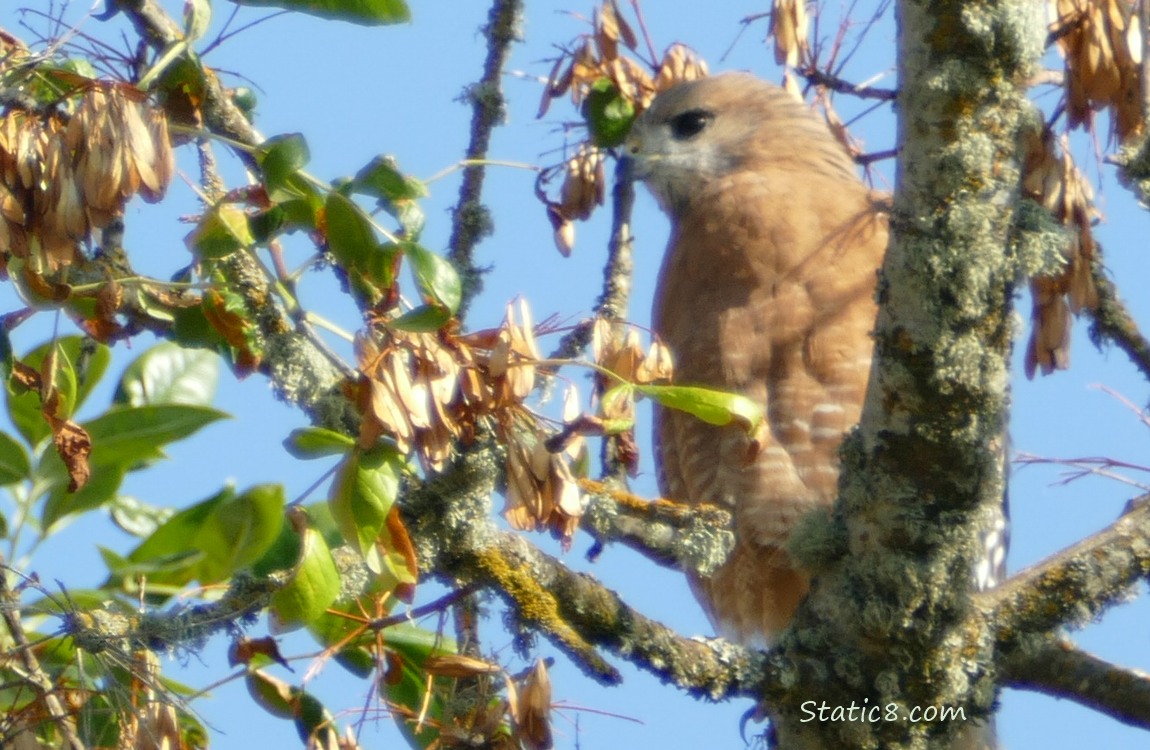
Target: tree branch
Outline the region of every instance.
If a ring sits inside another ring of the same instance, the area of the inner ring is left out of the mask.
[[[249,146],[256,146],[264,140],[227,94],[216,75],[207,75],[203,77],[204,84],[203,97],[201,109],[205,124],[211,132]],[[156,0],[117,0],[118,7],[126,15],[141,37],[158,53],[164,51],[167,47],[184,39],[182,29],[167,14]],[[254,157],[249,151],[242,149],[232,149],[248,167],[255,167]]]
[[[1150,730],[1150,674],[1120,667],[1079,649],[1068,641],[1043,636],[1035,644],[1029,644],[1002,660],[999,667],[1003,685],[1039,692],[1058,698],[1067,698],[1134,727]]]
[[[1129,587],[1150,574],[1150,495],[1145,495],[1131,502],[1128,511],[1110,526],[1047,559],[1016,574],[998,588],[975,595],[975,599],[996,628],[999,647],[1009,650],[1017,646],[1018,639],[1034,634],[1045,634],[1061,626],[1084,624],[1124,597]]]
[[[589,503],[581,527],[594,538],[598,546],[611,541],[619,542],[663,566],[707,575],[726,559],[734,543],[730,513],[720,507],[706,504],[692,506],[661,499],[650,501],[611,487],[604,483],[585,480],[579,486],[588,493]],[[593,550],[588,556],[594,558],[598,554]]]
[[[502,532],[497,537],[495,545],[478,553],[483,578],[499,592],[517,612],[520,621],[535,626],[556,645],[568,652],[590,677],[608,685],[622,680],[615,670],[585,649],[599,645],[627,658],[632,663],[692,695],[717,700],[735,695],[756,696],[762,678],[762,655],[718,639],[704,641],[687,638],[630,608],[620,597],[591,576],[570,571],[562,563],[537,549],[516,533]],[[525,589],[516,584],[529,580],[533,584]],[[571,654],[570,644],[581,647]]]
[[[1101,263],[1094,263],[1092,269],[1093,280],[1098,294],[1098,308],[1086,310],[1092,321],[1089,334],[1097,346],[1103,340],[1110,341],[1127,355],[1144,377],[1150,380],[1150,342],[1145,338],[1135,320],[1119,297],[1115,285],[1103,272]]]
[[[494,0],[484,30],[489,45],[480,81],[470,87],[466,94],[473,107],[470,138],[466,159],[480,162],[487,157],[492,131],[505,117],[505,102],[501,84],[502,72],[508,57],[511,43],[517,39],[522,13],[522,0]],[[492,223],[488,209],[481,202],[485,168],[481,163],[473,163],[465,167],[457,203],[454,209],[448,256],[460,275],[463,290],[458,315],[463,320],[474,296],[482,289],[482,270],[474,264],[474,250],[480,240],[492,232]]]
[[[594,308],[596,316],[614,320],[623,320],[627,315],[633,270],[632,250],[633,244],[631,224],[635,194],[634,184],[624,160],[620,160],[617,165],[612,193],[612,221],[607,260],[604,266],[602,290]],[[590,342],[593,320],[582,323],[563,337],[556,349],[549,357],[555,359],[569,359],[579,357]]]
[[[649,672],[691,694],[716,699],[736,695],[758,695],[758,686],[766,679],[761,654],[718,640],[704,642],[684,637],[628,607],[618,595],[587,574],[574,573],[557,560],[534,547],[522,535],[498,530],[490,518],[490,498],[500,463],[498,447],[480,444],[459,459],[449,471],[406,493],[402,507],[405,522],[414,540],[421,568],[453,583],[479,583],[498,593],[514,611],[518,621],[542,633],[594,679],[605,684],[616,684],[621,676],[595,649],[605,647]]]
[[[882,101],[892,101],[898,98],[898,90],[857,85],[812,66],[805,69],[797,71],[808,83],[826,88],[839,93],[847,94],[864,99],[874,99]]]

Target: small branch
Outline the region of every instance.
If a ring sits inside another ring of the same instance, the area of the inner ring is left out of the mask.
[[[61,701],[49,676],[42,670],[24,630],[18,607],[18,595],[9,588],[7,568],[0,565],[0,614],[15,646],[10,655],[18,654],[32,688],[38,693],[49,716],[59,729],[66,743],[64,747],[76,750],[84,750],[84,745],[77,734],[75,725]]]
[[[1136,322],[1118,296],[1115,285],[1102,271],[1100,263],[1094,263],[1092,271],[1093,280],[1098,294],[1098,305],[1096,309],[1086,311],[1093,321],[1089,333],[1092,340],[1097,344],[1102,340],[1108,340],[1122,350],[1145,377],[1150,381],[1150,343],[1141,332]]]
[[[898,94],[897,90],[867,86],[857,85],[819,69],[813,67],[796,71],[811,84],[824,87],[836,92],[847,94],[864,99],[874,99],[884,101],[892,101],[897,99]]]
[[[579,485],[589,496],[590,500],[582,526],[599,544],[610,541],[617,541],[661,565],[681,570],[688,570],[706,575],[727,557],[733,544],[730,513],[716,506],[708,505],[692,506],[661,499],[650,501],[613,488],[603,483],[584,480]]]
[[[1000,665],[1003,686],[1031,690],[1059,698],[1069,699],[1134,727],[1150,730],[1150,674],[1120,667],[1079,649],[1069,641],[1043,637],[1038,643],[1020,649],[1003,660]]]
[[[886,149],[888,150],[879,151],[865,154],[861,154],[855,157],[854,161],[860,165],[866,167],[875,162],[883,160],[896,158],[898,154],[897,149]]]
[[[1010,650],[1029,634],[1043,634],[1065,625],[1084,624],[1125,596],[1129,587],[1150,574],[1150,495],[1145,495],[1131,502],[1128,511],[1110,526],[1043,561],[1014,575],[1000,587],[974,595],[996,628],[1000,647]]]
[[[473,585],[469,585],[457,589],[428,603],[398,614],[373,620],[367,625],[370,629],[377,632],[396,625],[411,622],[431,614],[441,613],[457,605],[462,600],[469,599],[479,588]]]
[[[486,552],[504,571],[517,571],[522,578],[531,580],[537,591],[544,592],[562,626],[557,632],[549,630],[549,618],[539,616],[539,598],[520,596],[523,592],[494,577],[490,580],[516,611],[520,621],[537,627],[560,648],[568,652],[590,677],[606,684],[618,683],[622,679],[614,669],[582,648],[573,654],[568,651],[569,644],[606,647],[641,668],[695,696],[716,700],[737,695],[757,697],[763,677],[763,656],[757,652],[719,640],[705,641],[683,637],[664,625],[643,615],[626,605],[619,596],[589,575],[572,572],[560,562],[540,551],[516,533],[499,533],[495,546]]]
[[[480,161],[486,159],[492,132],[505,116],[505,103],[501,85],[501,79],[512,41],[516,41],[522,13],[522,0],[494,0],[484,32],[488,43],[488,51],[480,81],[469,89],[467,95],[473,107],[470,138],[465,159]],[[481,202],[485,168],[481,163],[465,167],[457,203],[454,209],[448,256],[458,271],[462,281],[463,294],[458,317],[463,320],[472,300],[482,287],[482,270],[475,265],[474,250],[480,240],[491,232],[491,220],[488,210]]]
[[[612,221],[607,260],[604,267],[602,290],[594,308],[596,316],[620,321],[626,317],[631,289],[631,279],[633,272],[631,220],[635,196],[634,184],[625,162],[620,160],[616,169],[615,181],[612,193]],[[573,359],[579,357],[590,342],[593,320],[581,323],[563,337],[549,359]]]
[[[274,580],[236,576],[224,596],[217,601],[187,608],[127,616],[121,612],[105,609],[87,609],[65,614],[64,629],[78,647],[94,655],[106,650],[129,651],[139,648],[160,651],[188,648],[218,632],[230,630],[249,617],[254,617],[267,606],[273,593],[283,585]]]
[[[761,654],[718,640],[705,642],[682,636],[628,607],[619,596],[588,575],[576,573],[529,543],[523,534],[499,531],[491,520],[490,498],[501,463],[500,449],[491,442],[477,444],[445,472],[406,492],[401,505],[405,523],[417,546],[420,568],[454,584],[477,583],[499,594],[513,610],[517,621],[544,635],[574,660],[587,674],[601,683],[615,684],[620,674],[597,653],[596,647],[604,647],[691,694],[716,699],[736,695],[757,695],[768,674]]]

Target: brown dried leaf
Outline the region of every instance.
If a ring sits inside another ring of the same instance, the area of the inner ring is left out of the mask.
[[[708,75],[708,68],[705,62],[690,48],[680,43],[674,43],[666,51],[654,78],[653,87],[656,92],[661,92],[679,83],[703,78]]]
[[[278,648],[278,642],[271,636],[256,638],[241,638],[233,641],[228,650],[228,658],[229,666],[245,665],[250,664],[253,658],[258,655],[263,655],[291,671],[291,666],[282,655]]]
[[[76,492],[87,484],[91,471],[89,460],[92,448],[91,438],[84,428],[71,420],[58,418],[48,406],[55,399],[51,399],[45,405],[44,415],[52,430],[54,447],[67,468],[70,480],[68,487],[69,492]]]
[[[670,381],[673,376],[673,359],[671,351],[659,338],[655,337],[646,355],[636,371],[636,383],[645,384]]]
[[[805,0],[773,0],[768,35],[774,42],[776,64],[784,64],[792,69],[809,56],[808,42],[807,42],[809,22]]]
[[[551,684],[545,663],[540,658],[519,691],[515,720],[521,738],[531,750],[549,750],[553,745],[552,731],[550,721],[551,699]]]
[[[427,673],[439,676],[455,678],[467,678],[482,675],[497,674],[503,671],[501,667],[481,659],[475,658],[460,654],[429,655],[424,662],[424,669]]]
[[[565,178],[561,190],[561,199],[558,208],[562,218],[570,220],[587,220],[595,207],[604,204],[606,189],[606,180],[604,166],[604,156],[601,150],[588,144],[582,144],[576,153],[565,164]]]
[[[406,569],[413,581],[419,579],[419,570],[415,551],[409,534],[401,518],[398,506],[393,504],[387,517],[385,527],[387,538],[388,551],[398,553],[403,560]],[[414,583],[400,583],[396,590],[396,594],[400,600],[409,603],[414,599]]]

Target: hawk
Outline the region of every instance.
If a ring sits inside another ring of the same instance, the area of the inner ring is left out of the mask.
[[[719,633],[743,643],[769,645],[788,623],[809,588],[809,577],[787,553],[787,538],[802,515],[834,502],[839,472],[838,450],[845,432],[858,422],[871,369],[876,308],[874,289],[889,237],[883,202],[862,183],[847,152],[811,110],[781,89],[747,74],[729,74],[679,84],[660,94],[636,122],[624,146],[636,178],[644,180],[673,225],[659,276],[652,326],[675,355],[675,382],[741,393],[765,407],[768,433],[751,462],[748,436],[738,427],[716,428],[682,412],[656,407],[655,440],[660,492],[675,501],[716,504],[732,511],[736,545],[727,561],[707,577],[691,576],[691,586]],[[974,572],[978,588],[992,587],[1003,572],[1006,540],[1005,519],[982,534],[987,555]],[[955,747],[993,746],[993,735],[977,725]]]
[[[786,626],[809,585],[784,548],[790,531],[802,515],[834,502],[839,470],[837,452],[844,433],[859,420],[870,371],[876,310],[873,290],[888,238],[886,220],[846,152],[814,114],[781,89],[746,74],[727,74],[678,85],[661,94],[636,122],[626,145],[636,177],[644,180],[672,222],[671,240],[660,271],[652,326],[676,356],[676,382],[738,392],[765,406],[769,432],[753,462],[747,465],[748,437],[736,427],[716,428],[680,411],[657,409],[655,438],[660,490],[667,497],[689,503],[710,503],[732,509],[736,546],[727,562],[707,578],[692,578],[692,587],[720,633],[741,642],[769,642]]]

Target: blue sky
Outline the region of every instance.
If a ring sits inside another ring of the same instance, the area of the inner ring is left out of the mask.
[[[486,3],[413,3],[414,22],[407,26],[370,29],[300,17],[278,17],[232,39],[206,59],[229,83],[258,89],[257,126],[265,135],[302,131],[312,150],[311,173],[326,179],[351,174],[378,153],[392,154],[414,176],[428,177],[455,163],[463,154],[470,112],[457,97],[480,73]],[[468,322],[474,328],[498,324],[507,300],[521,294],[530,301],[537,321],[551,314],[574,320],[587,316],[597,295],[607,230],[602,219],[580,226],[574,255],[565,260],[553,248],[550,226],[532,193],[534,173],[510,168],[491,168],[486,188],[497,231],[480,248],[479,261],[494,268]],[[327,468],[290,459],[279,443],[304,417],[273,399],[266,382],[256,375],[240,383],[224,373],[217,404],[236,419],[210,427],[197,439],[173,446],[170,461],[131,477],[124,491],[153,504],[179,506],[203,499],[229,477],[240,486],[278,480],[295,498]],[[1011,432],[1014,450],[1053,457],[1107,456],[1139,463],[1150,442],[1150,431],[1124,406],[1095,386],[1104,385],[1138,404],[1147,402],[1146,383],[1117,351],[1099,352],[1086,340],[1084,322],[1076,326],[1071,371],[1031,382],[1016,378]],[[569,706],[556,717],[557,747],[741,747],[738,720],[750,703],[702,705],[629,668],[622,688],[604,689],[585,680],[559,656],[552,677],[555,700]],[[1113,480],[1093,477],[1062,487],[1053,467],[1016,468],[1012,481],[1013,546],[1008,564],[1015,571],[1110,523],[1137,490]],[[523,29],[526,41],[514,48],[505,87],[509,100],[509,123],[495,133],[490,158],[539,164],[554,163],[563,140],[559,125],[574,114],[560,101],[542,122],[534,116],[553,49],[587,28],[572,15],[532,3]],[[770,4],[648,2],[646,21],[658,48],[679,40],[693,46],[715,69],[749,69],[773,81],[780,77],[759,22],[742,35],[725,61],[719,60],[738,35],[740,19]],[[1123,747],[1146,741],[1142,734],[1074,704],[1007,690],[998,722],[1008,748]],[[582,559],[589,541],[581,536],[564,562],[594,573],[640,610],[692,635],[710,631],[681,577],[620,548],[609,548],[594,566]],[[1138,282],[1146,277],[1144,214],[1104,167],[1087,175],[1103,174],[1100,202],[1108,220],[1099,230],[1108,264],[1137,318],[1150,322],[1150,303]],[[165,276],[189,262],[178,217],[197,211],[193,191],[177,182],[164,206],[129,206],[126,241],[138,268]],[[105,577],[95,545],[126,551],[135,542],[95,515],[64,530],[37,554],[34,569],[73,588],[96,585]],[[213,748],[290,747],[296,737],[289,723],[264,715],[233,682],[195,706],[218,731]],[[1124,664],[1150,670],[1150,615],[1144,595],[1073,637],[1086,648]],[[644,193],[635,219],[636,267],[631,319],[644,324],[668,224]],[[302,303],[353,330],[356,313],[325,272],[304,277]],[[886,75],[879,85],[893,85],[893,31],[888,22],[852,62],[847,74],[856,81]],[[424,241],[433,250],[445,248],[458,173],[432,183]],[[168,669],[181,680],[202,686],[224,674],[224,642],[217,638],[202,654],[173,660]],[[331,708],[355,711],[363,705],[366,685],[347,678],[332,664],[312,684]],[[893,117],[886,110],[866,118],[855,131],[872,151],[893,144]],[[52,320],[46,315],[13,335],[20,351],[50,336]],[[506,633],[492,625],[486,646],[517,670]],[[14,8],[42,2],[9,2],[0,9],[0,26],[28,39]],[[656,493],[644,423],[644,465],[634,490],[649,497]],[[364,735],[364,747],[393,746],[391,732],[386,721]],[[114,373],[149,343],[144,339],[117,347]],[[314,652],[315,646],[298,636],[284,642],[289,654]],[[112,41],[118,36],[90,19],[82,30]],[[9,288],[0,288],[0,312],[17,304]],[[308,248],[288,244],[289,261],[302,262]],[[88,3],[74,3],[65,18],[79,22]],[[1019,325],[1024,337],[1029,299],[1019,299]],[[216,25],[231,12],[232,4],[218,1]],[[264,16],[267,11],[244,9],[240,22]],[[589,16],[591,3],[584,0],[568,9]],[[241,177],[234,160],[223,158],[233,181]],[[185,154],[180,163],[194,181],[194,162]],[[93,405],[107,404],[111,387],[93,397]],[[1079,163],[1088,159],[1090,145],[1083,140]],[[182,2],[165,3],[178,19]],[[540,641],[541,655],[555,655],[549,645]]]

